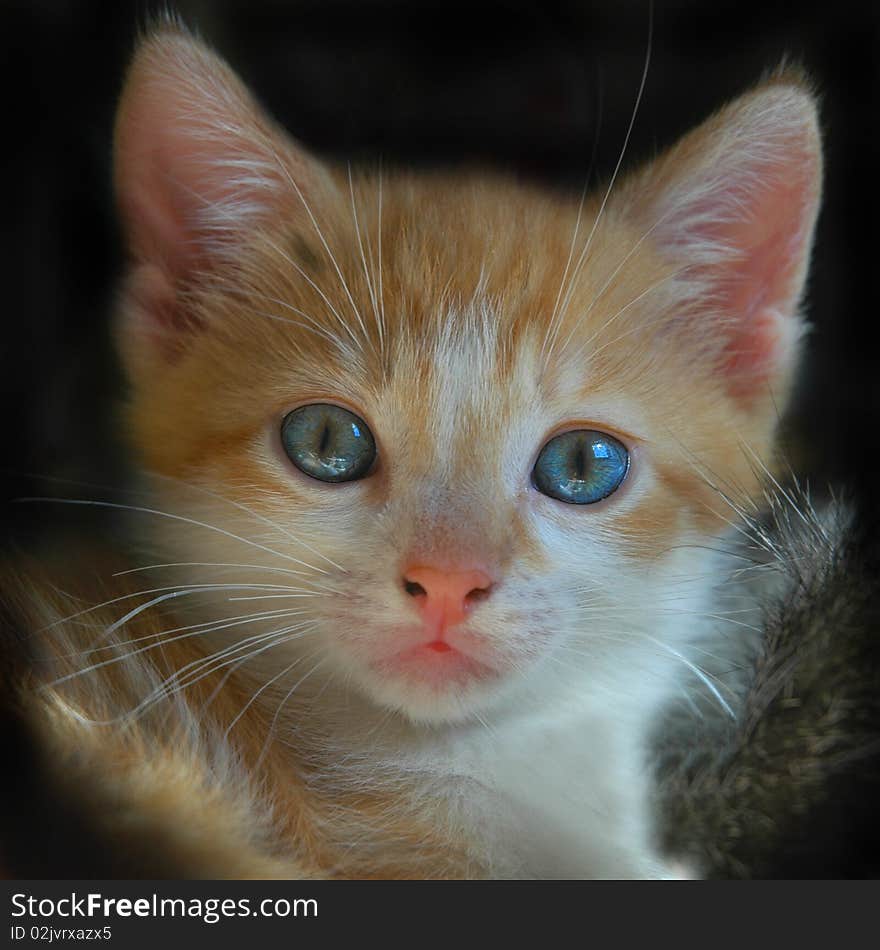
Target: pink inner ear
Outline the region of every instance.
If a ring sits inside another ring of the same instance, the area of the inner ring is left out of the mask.
[[[727,380],[727,387],[732,396],[742,401],[750,401],[750,397],[758,395],[759,390],[769,385],[784,359],[789,343],[786,332],[786,321],[792,318],[781,315],[777,310],[761,309],[746,327],[737,327],[725,345],[720,367]]]
[[[197,318],[179,304],[176,283],[166,270],[149,264],[136,267],[130,275],[125,286],[126,295],[125,300],[129,318],[129,333],[137,339],[138,345],[146,347],[166,362],[173,362],[180,352],[180,343],[185,335],[202,326]]]
[[[136,259],[152,262],[167,274],[177,278],[183,277],[194,268],[197,256],[197,245],[187,232],[186,217],[191,201],[183,201],[179,185],[168,176],[175,163],[163,158],[161,146],[155,146],[148,151],[118,158],[126,164],[125,175],[118,183],[118,200],[123,218],[128,226],[131,248]]]
[[[222,257],[256,219],[270,212],[282,169],[272,167],[273,153],[255,125],[250,128],[240,115],[225,117],[199,112],[195,103],[187,111],[161,106],[151,96],[118,132],[117,163],[117,187],[119,203],[128,228],[132,249],[138,258],[155,262],[179,278],[197,268],[210,267],[214,257]]]
[[[798,331],[796,310],[808,253],[810,213],[804,194],[805,182],[789,186],[777,186],[755,202],[757,217],[724,235],[723,239],[742,250],[742,257],[727,264],[725,276],[718,287],[718,299],[724,311],[733,317],[725,344],[721,366],[733,394],[742,397],[771,381]]]
[[[660,189],[658,240],[686,265],[706,299],[691,327],[706,338],[712,333],[720,345],[719,367],[733,396],[744,401],[765,391],[790,363],[801,330],[797,310],[805,277],[820,186],[820,151],[812,100],[799,88],[773,86],[722,113],[718,120],[686,139],[684,149],[672,154],[674,184]]]

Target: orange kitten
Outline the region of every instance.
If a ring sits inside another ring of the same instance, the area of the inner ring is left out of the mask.
[[[240,862],[213,858],[212,873],[248,874],[646,877],[673,875],[654,845],[645,741],[663,707],[684,690],[714,688],[691,675],[702,651],[722,651],[741,632],[712,619],[730,563],[712,550],[728,527],[715,485],[733,485],[745,498],[759,491],[754,459],[771,459],[778,411],[786,404],[803,326],[798,316],[819,199],[822,160],[814,99],[797,74],[781,73],[726,107],[667,153],[582,203],[490,174],[353,173],[318,161],[273,124],[222,60],[184,32],[166,25],[142,42],[128,77],[116,128],[116,186],[132,259],[121,302],[118,335],[131,386],[125,418],[150,500],[138,504],[133,526],[146,550],[147,601],[129,600],[104,636],[136,647],[124,662],[84,671],[58,687],[58,714],[92,743],[124,742],[155,716],[175,723],[173,748],[142,742],[141,789],[151,783],[151,756],[178,763],[160,770],[172,824],[177,801],[196,801],[208,782],[219,801],[216,828],[238,828]],[[145,629],[147,604],[167,612],[164,624]]]

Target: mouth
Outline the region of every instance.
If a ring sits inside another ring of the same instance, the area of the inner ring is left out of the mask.
[[[409,685],[427,687],[437,692],[445,692],[451,689],[474,685],[498,676],[498,672],[446,640],[436,640],[411,647],[372,663],[372,669],[380,676],[404,681]]]

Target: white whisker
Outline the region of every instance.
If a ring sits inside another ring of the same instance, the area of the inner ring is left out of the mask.
[[[295,692],[323,663],[326,658],[325,656],[291,687],[277,706],[275,713],[267,731],[266,737],[257,761],[257,768],[261,765],[275,732],[280,715],[283,708]]]
[[[352,308],[353,313],[363,334],[364,340],[373,346],[363,320],[338,263],[330,248],[309,204],[285,163],[276,155],[275,159],[279,167],[301,202],[312,225],[341,282],[344,291]]]
[[[605,192],[595,220],[573,271],[560,313],[565,313],[573,294],[576,280],[585,262],[594,238],[620,171],[637,117],[647,79],[651,58],[653,39],[653,4],[649,4],[648,36],[644,64],[636,99],[622,147],[608,186]],[[555,343],[555,334],[546,355],[548,359]]]

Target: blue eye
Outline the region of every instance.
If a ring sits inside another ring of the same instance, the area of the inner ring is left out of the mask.
[[[629,466],[629,452],[617,439],[607,434],[591,430],[575,430],[563,433],[551,439],[542,449],[535,464],[532,475],[533,484],[543,494],[569,504],[592,504],[606,498],[618,489],[626,476]]]
[[[376,458],[375,442],[371,432],[362,419],[347,410],[333,404],[311,404],[295,409],[286,416],[281,427],[282,444],[290,460],[305,474],[324,482],[343,482],[357,480],[368,474]]]

